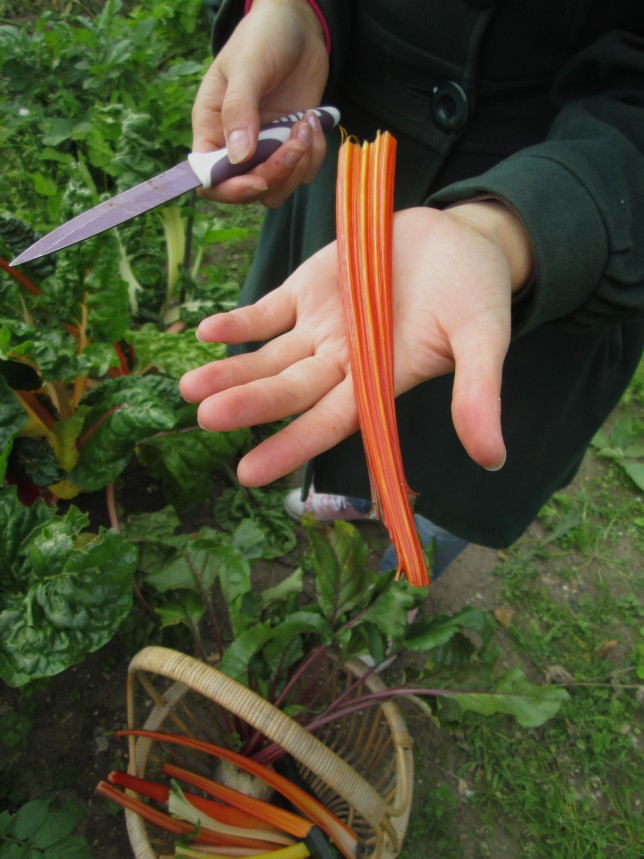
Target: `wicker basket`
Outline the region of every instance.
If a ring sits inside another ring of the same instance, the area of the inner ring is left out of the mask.
[[[313,794],[358,834],[362,856],[377,859],[393,859],[398,856],[407,826],[412,799],[413,769],[411,739],[398,707],[390,700],[327,724],[313,736],[287,715],[250,690],[210,666],[180,652],[160,647],[147,647],[134,657],[129,668],[127,697],[129,727],[171,731],[225,745],[224,720],[241,719],[287,751],[296,762],[301,776]],[[130,738],[130,773],[153,778],[160,759],[172,758],[193,771],[204,771],[204,757],[178,746],[160,745],[145,738]],[[358,659],[341,666],[330,659],[320,679],[322,694],[331,701],[344,690],[357,685],[353,695],[387,688],[374,673],[362,679],[368,669]],[[126,814],[128,834],[136,859],[162,859],[175,853],[167,837],[129,810]],[[147,715],[142,726],[139,715],[144,709]]]

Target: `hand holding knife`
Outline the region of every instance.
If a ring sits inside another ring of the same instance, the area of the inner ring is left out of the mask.
[[[121,193],[74,218],[37,241],[10,263],[13,267],[65,248],[118,225],[198,187],[208,188],[235,176],[243,174],[267,160],[289,137],[293,126],[302,119],[307,111],[301,111],[280,118],[261,127],[255,152],[247,161],[234,164],[229,160],[226,148],[207,153],[191,153],[186,160],[153,178]],[[340,116],[336,108],[327,106],[313,109],[325,133],[338,124]]]

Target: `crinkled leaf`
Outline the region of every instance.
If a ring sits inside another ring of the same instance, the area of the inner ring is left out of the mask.
[[[159,172],[159,158],[161,146],[157,135],[150,135],[150,129],[154,124],[153,118],[148,114],[128,109],[123,112],[121,123],[121,139],[118,146],[118,152],[113,161],[114,175],[118,176],[117,187],[119,191],[125,190],[153,176]]]
[[[0,570],[0,677],[11,686],[18,686],[39,677],[51,676],[82,660],[87,653],[95,651],[109,641],[130,609],[132,600],[131,576],[136,566],[136,550],[118,534],[104,531],[94,534],[82,531],[87,519],[74,507],[63,517],[40,501],[28,509],[19,504],[14,488],[0,490],[0,530],[3,534]]]
[[[286,555],[297,544],[292,522],[284,511],[283,499],[284,489],[260,489],[240,488],[238,489],[227,489],[218,494],[213,507],[213,515],[218,525],[229,530],[244,519],[250,519],[265,532],[265,545],[262,557],[266,560]]]
[[[77,353],[76,343],[71,334],[61,328],[46,328],[37,331],[33,330],[29,333],[28,339],[23,339],[16,351],[36,365],[43,379],[50,382],[57,381],[72,382],[82,371],[80,359]]]
[[[470,711],[485,715],[500,713],[512,715],[522,727],[537,727],[556,715],[563,703],[570,699],[565,689],[546,685],[541,686],[530,683],[520,669],[513,669],[498,680],[493,691],[482,693],[473,693],[443,692],[445,696],[457,702],[463,711]]]
[[[185,372],[203,364],[224,358],[225,348],[222,344],[207,344],[197,340],[193,330],[174,333],[160,331],[153,325],[148,323],[136,330],[127,331],[126,340],[134,347],[139,367],[143,371],[153,368],[178,380]]]
[[[248,446],[250,441],[250,430],[242,429],[221,433],[209,432],[196,428],[188,432],[177,432],[169,435],[146,439],[138,451],[138,458],[150,472],[163,481],[164,496],[178,511],[183,512],[205,501],[212,490],[208,475],[223,463],[232,460],[237,453]]]
[[[138,442],[157,432],[169,432],[175,427],[177,410],[181,404],[176,382],[163,376],[123,377],[102,383],[85,401],[91,406],[86,416],[81,437],[83,441],[78,461],[69,478],[84,491],[95,491],[114,481],[127,465]]]
[[[14,439],[27,422],[27,416],[19,402],[3,377],[0,375],[0,481],[4,481],[8,459],[12,449]]]
[[[128,288],[128,283],[122,278],[120,273],[121,247],[116,236],[108,233],[103,238],[100,251],[86,280],[89,330],[92,341],[108,344],[122,340],[128,328],[130,320],[130,306]],[[113,351],[109,358],[115,359]]]
[[[63,479],[64,473],[61,469],[53,449],[45,439],[17,438],[14,443],[14,448],[12,454],[12,471],[26,477],[38,486],[45,487],[54,484]]]
[[[181,521],[172,506],[168,505],[159,511],[134,514],[128,517],[122,527],[122,532],[128,540],[139,541],[153,541],[162,540],[173,534],[181,526]]]
[[[266,532],[254,522],[249,519],[243,519],[235,528],[232,534],[231,544],[235,548],[249,561],[265,557],[267,538]]]
[[[173,559],[178,551],[190,541],[190,534],[175,534],[180,525],[180,521],[172,507],[168,506],[160,511],[153,513],[136,514],[128,517],[122,525],[122,535],[138,548],[139,555],[137,567],[141,572],[148,573],[156,572]]]
[[[94,379],[101,379],[106,376],[111,368],[115,368],[119,366],[119,358],[114,349],[112,341],[103,343],[99,342],[89,344],[78,357],[79,363],[79,375],[87,375]]]

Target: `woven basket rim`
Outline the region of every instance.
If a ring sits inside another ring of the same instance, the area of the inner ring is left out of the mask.
[[[383,835],[382,841],[390,843],[390,851],[375,850],[372,856],[386,859],[397,855],[407,825],[411,804],[413,777],[412,741],[399,709],[393,700],[385,701],[378,705],[387,723],[396,753],[396,790],[392,802],[387,801],[346,761],[298,723],[256,693],[209,665],[189,655],[165,647],[149,646],[138,652],[131,660],[128,671],[127,698],[128,727],[137,728],[134,695],[136,681],[140,674],[151,673],[173,681],[172,695],[164,694],[165,707],[157,704],[146,722],[153,718],[156,724],[162,724],[167,714],[186,691],[191,690],[222,706],[260,731],[270,740],[279,744],[302,765],[331,788],[334,792],[356,810],[373,829]],[[138,859],[157,859],[156,852],[135,846],[147,841],[145,822],[130,811],[126,816],[129,836]],[[129,771],[142,774],[152,742],[143,738],[129,737]],[[388,688],[375,673],[368,674],[369,670],[362,661],[353,659],[343,663],[343,667],[358,679],[366,674],[365,683],[372,692]]]

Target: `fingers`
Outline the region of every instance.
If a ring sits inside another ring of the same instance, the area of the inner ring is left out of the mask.
[[[309,183],[315,177],[326,153],[326,141],[317,116],[313,113],[307,113],[303,119],[294,125],[289,139],[272,154],[269,159],[246,174],[223,182],[212,188],[200,191],[201,196],[224,203],[235,203],[257,201],[270,208],[281,205],[299,185]]]
[[[180,381],[180,390],[184,398],[190,402],[200,402],[222,391],[238,386],[245,385],[256,380],[263,380],[281,373],[290,366],[310,356],[311,350],[295,336],[287,334],[272,341],[258,350],[216,361],[187,372]]]
[[[242,427],[259,425],[283,419],[308,410],[344,378],[340,367],[320,356],[311,356],[288,367],[277,375],[252,380],[245,384],[237,384],[203,400],[198,410],[198,420],[201,428],[223,432]]]
[[[238,466],[238,478],[243,485],[253,487],[265,485],[295,471],[314,457],[333,447],[356,430],[358,422],[351,376],[347,376],[334,387],[314,406],[277,433],[271,436],[243,457]]]
[[[283,285],[269,293],[254,304],[238,308],[227,312],[216,314],[203,320],[199,325],[196,332],[198,339],[204,342],[220,342],[230,344],[266,341],[292,328],[296,321],[297,307],[297,300],[290,289],[290,284],[288,280]]]
[[[501,389],[503,364],[509,341],[509,327],[498,321],[493,325],[482,329],[482,334],[474,338],[470,332],[469,342],[465,345],[466,335],[454,344],[456,365],[452,401],[452,417],[455,429],[466,451],[476,463],[489,470],[498,470],[505,462],[506,454],[501,425]]]

